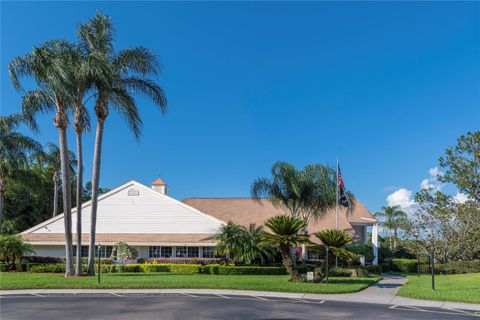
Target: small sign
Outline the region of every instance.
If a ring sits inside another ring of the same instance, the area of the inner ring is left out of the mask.
[[[312,272],[307,272],[307,281],[313,281],[314,277],[314,273]]]

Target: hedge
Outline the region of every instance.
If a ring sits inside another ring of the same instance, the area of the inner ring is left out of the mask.
[[[480,260],[471,260],[469,261],[456,261],[445,263],[446,264],[435,263],[435,274],[451,274],[474,273],[480,272]],[[393,259],[389,261],[380,264],[383,272],[392,271],[396,272],[413,273],[417,273],[417,259]],[[428,263],[424,261],[420,261],[420,273],[431,273],[430,268]]]
[[[205,265],[202,271],[206,274],[229,275],[282,275],[287,273],[284,267],[269,267],[247,266],[235,266],[213,265]]]
[[[352,276],[352,270],[338,267],[335,267],[329,270],[329,276],[336,277],[348,277]]]
[[[6,264],[2,263],[0,263],[0,272],[4,272],[8,270],[9,268],[10,267]]]
[[[285,274],[285,269],[281,267],[233,266],[213,265],[204,266],[197,264],[138,264],[110,265],[101,265],[101,272],[105,273],[128,272],[136,273],[141,272],[145,273],[154,272],[163,272],[177,274],[196,274],[203,273],[208,274],[231,275],[281,275]],[[53,264],[44,264],[32,263],[26,265],[25,271],[36,273],[61,273],[65,272],[65,265],[57,263]],[[82,265],[82,269],[86,272],[86,265]]]

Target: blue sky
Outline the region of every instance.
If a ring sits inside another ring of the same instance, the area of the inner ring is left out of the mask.
[[[203,3],[55,2],[49,3],[1,2],[1,115],[20,111],[20,96],[13,88],[8,77],[7,65],[12,58],[25,53],[43,41],[56,38],[73,39],[76,26],[100,10],[112,17],[117,30],[116,49],[142,45],[154,50],[164,66],[163,73],[158,79],[167,92],[170,110],[165,117],[146,100],[139,100],[143,124],[142,139],[137,143],[120,117],[112,115],[107,121],[104,143],[101,185],[113,187],[132,179],[148,184],[160,175],[170,186],[170,194],[177,198],[248,196],[251,182],[258,176],[268,176],[271,165],[279,159],[301,166],[315,162],[334,164],[338,154],[346,185],[372,212],[386,204],[386,197],[401,190],[416,192],[447,146],[453,145],[458,135],[480,128],[480,4],[435,2],[301,3]],[[36,138],[43,143],[58,140],[49,115],[40,117],[41,134]],[[93,134],[85,137],[86,181],[90,180],[93,151]],[[69,132],[70,148],[75,149],[73,132]]]

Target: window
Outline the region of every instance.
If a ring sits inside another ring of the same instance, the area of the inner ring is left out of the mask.
[[[199,256],[199,247],[188,247],[188,258],[198,258]]]
[[[161,257],[164,258],[168,258],[172,257],[172,247],[161,247]]]
[[[111,246],[102,246],[102,248],[100,250],[100,258],[110,258],[112,257],[112,253],[113,247]]]
[[[320,260],[321,258],[320,250],[315,248],[307,248],[307,259],[310,260]]]
[[[187,256],[187,247],[176,247],[176,257],[179,258],[186,258]]]
[[[154,246],[150,246],[149,249],[149,258],[168,258],[172,257],[172,247],[166,247]]]
[[[203,258],[214,258],[214,247],[209,246],[207,247],[203,247]]]
[[[128,190],[128,196],[139,196],[139,191],[136,189],[132,189],[134,188]]]

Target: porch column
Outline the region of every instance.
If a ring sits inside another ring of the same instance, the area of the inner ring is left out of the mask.
[[[376,224],[374,224],[372,228],[372,238],[373,254],[374,258],[373,263],[373,265],[378,265],[378,223]]]

